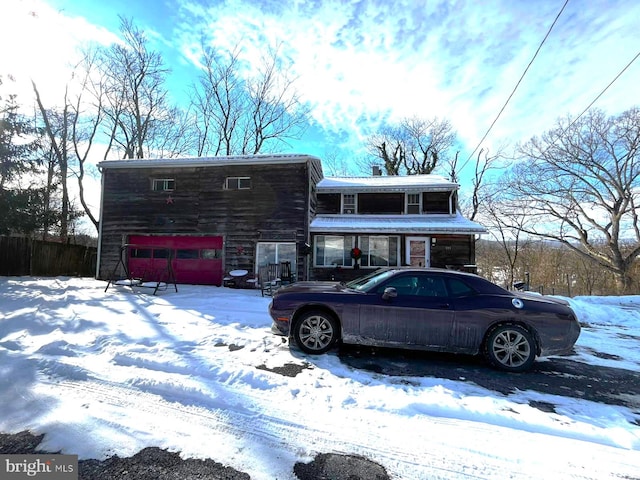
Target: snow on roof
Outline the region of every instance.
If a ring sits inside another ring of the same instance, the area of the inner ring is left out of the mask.
[[[386,176],[352,177],[327,177],[321,180],[317,186],[318,190],[326,192],[331,191],[342,191],[354,189],[360,191],[379,191],[399,189],[404,190],[412,188],[417,188],[430,190],[434,189],[447,190],[454,190],[458,188],[458,184],[450,181],[439,175],[428,174],[428,175]]]
[[[316,233],[368,233],[421,234],[480,234],[487,233],[486,227],[465,218],[459,214],[454,216],[444,215],[318,215],[311,221],[310,231]]]
[[[103,168],[137,168],[178,167],[194,167],[211,166],[234,165],[285,164],[286,163],[305,163],[308,161],[321,161],[318,157],[304,154],[265,154],[261,155],[240,155],[234,156],[200,157],[158,158],[118,160],[106,160],[98,163],[98,167]]]

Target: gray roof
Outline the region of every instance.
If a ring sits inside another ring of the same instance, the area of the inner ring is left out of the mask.
[[[465,235],[487,233],[486,227],[467,219],[460,215],[432,214],[430,215],[318,215],[311,222],[310,231],[316,233],[373,233],[396,234],[467,234]]]
[[[348,191],[361,192],[415,191],[449,191],[458,189],[459,184],[450,181],[439,175],[427,174],[429,175],[385,176],[353,177],[326,177],[319,182],[317,186],[319,192],[331,193]]]
[[[168,158],[142,159],[114,160],[106,160],[98,163],[98,167],[104,169],[119,168],[123,169],[138,168],[152,168],[199,167],[233,165],[261,165],[295,163],[305,163],[309,161],[322,162],[319,158],[311,155],[301,154],[262,154],[259,155],[221,156],[215,157],[190,157]]]

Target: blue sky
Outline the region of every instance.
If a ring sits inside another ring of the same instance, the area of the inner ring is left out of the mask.
[[[160,50],[172,71],[169,86],[175,101],[184,101],[187,86],[197,78],[196,53],[201,41],[223,50],[239,44],[246,59],[255,59],[270,46],[280,43],[302,98],[312,107],[312,124],[303,139],[289,150],[324,157],[335,151],[345,160],[363,156],[364,140],[383,123],[410,116],[449,118],[458,134],[462,159],[468,158],[500,111],[563,5],[565,0],[407,1],[244,0],[213,1],[197,0],[15,0],[2,3],[0,75],[12,74],[16,89],[27,88],[19,95],[23,103],[29,94],[29,78],[34,78],[40,86],[46,103],[62,97],[77,47],[92,42],[107,43],[116,39],[119,14],[130,18],[149,35],[153,47]],[[482,146],[495,150],[502,145],[512,146],[553,127],[558,117],[579,115],[640,50],[640,3],[636,0],[570,0],[532,66]],[[640,59],[635,61],[595,105],[614,115],[639,103]]]

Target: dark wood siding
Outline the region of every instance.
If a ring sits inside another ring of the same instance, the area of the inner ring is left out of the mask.
[[[358,214],[400,214],[404,213],[404,201],[405,197],[404,193],[360,193],[357,198],[358,210]]]
[[[309,177],[318,175],[317,171],[310,172],[309,162],[265,165],[227,165],[207,167],[107,169],[103,171],[103,197],[100,278],[105,278],[118,260],[119,248],[129,234],[182,235],[219,235],[225,238],[224,258],[226,269],[241,268],[254,271],[256,241],[294,241],[299,243],[308,241],[308,223],[311,209]],[[251,188],[246,190],[224,190],[225,179],[231,176],[251,177]],[[152,191],[152,178],[175,178],[175,190],[168,192]],[[298,263],[302,269],[302,257]],[[302,278],[300,270],[297,277]]]
[[[464,265],[470,265],[475,263],[475,237],[472,235],[435,235],[435,244],[431,246],[431,267],[463,269]]]

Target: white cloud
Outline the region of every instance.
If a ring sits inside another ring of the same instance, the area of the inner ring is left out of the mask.
[[[17,94],[22,103],[29,103],[33,95],[30,80],[35,81],[44,100],[49,103],[63,98],[65,85],[71,80],[72,66],[81,59],[79,48],[87,46],[92,43],[109,44],[118,38],[102,27],[91,24],[81,17],[71,17],[55,10],[42,0],[21,0],[17,1],[4,2],[2,8],[3,26],[0,30],[0,43],[4,46],[0,51],[0,73],[6,80],[11,76],[16,82],[7,82],[4,89]]]
[[[180,65],[172,64],[175,86],[191,84],[202,39],[220,50],[231,50],[241,44],[243,59],[257,63],[268,47],[281,44],[281,52],[290,63],[289,74],[298,77],[297,86],[303,98],[313,107],[314,120],[326,129],[351,136],[351,150],[359,150],[361,139],[377,129],[380,121],[412,116],[450,118],[468,155],[482,138],[509,96],[560,9],[562,2],[460,1],[418,2],[412,1],[309,1],[283,2],[236,0],[209,2],[177,0],[157,7],[168,10],[132,20],[154,34],[149,38],[159,42],[157,48],[172,49],[168,59],[180,54]],[[640,32],[634,19],[640,18],[640,4],[634,0],[570,2],[483,147],[525,140],[552,127],[558,117],[579,114],[635,55],[640,43]],[[42,0],[26,0],[4,6],[7,29],[1,34],[4,45],[11,45],[26,32],[32,33],[19,51],[3,49],[1,66],[22,79],[33,76],[49,80],[43,95],[59,95],[56,85],[66,83],[76,47],[91,41],[106,43],[116,38],[102,27],[92,25],[82,18],[56,12]],[[595,105],[615,114],[632,106],[640,64],[638,60]]]
[[[500,111],[559,11],[561,4],[549,2],[517,3],[496,0],[492,2],[431,2],[424,9],[414,2],[299,2],[271,10],[254,2],[232,2],[205,10],[188,3],[189,27],[181,25],[183,38],[189,38],[196,17],[206,18],[213,44],[225,49],[241,41],[249,56],[255,55],[268,43],[283,42],[287,56],[293,60],[293,71],[300,76],[298,87],[313,107],[314,118],[328,129],[354,129],[354,138],[375,125],[362,120],[387,117],[391,120],[411,115],[448,117],[452,121],[470,153]],[[631,18],[640,16],[640,5],[629,1],[603,3],[569,4],[488,139],[489,143],[524,140],[551,127],[557,117],[581,112],[631,58],[640,37]],[[596,105],[616,112],[627,108],[634,72],[630,72]]]

